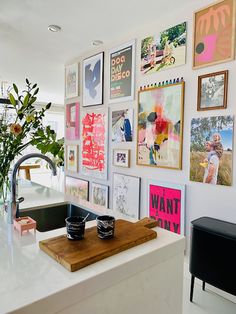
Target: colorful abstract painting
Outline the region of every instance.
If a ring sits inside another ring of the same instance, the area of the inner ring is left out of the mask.
[[[148,196],[149,216],[154,219],[158,221],[160,227],[179,234],[184,234],[185,205],[185,186],[183,185],[154,181],[150,180],[148,186]]]
[[[72,200],[76,200],[78,201],[80,199],[88,201],[89,186],[89,182],[87,181],[76,178],[66,176],[65,185],[65,194]]]
[[[133,109],[123,109],[125,110],[112,111],[112,142],[116,143],[125,142],[129,142],[133,140]]]
[[[173,169],[181,169],[182,165],[182,143],[183,113],[184,82],[155,88],[139,91],[138,117],[137,154],[137,164],[158,167]]]
[[[66,105],[66,132],[65,136],[67,140],[75,140],[79,139],[79,103],[72,103]]]
[[[103,104],[103,81],[104,59],[104,53],[102,52],[100,53],[95,55],[84,60],[83,63],[83,107]]]
[[[202,67],[231,60],[234,58],[235,40],[235,0],[225,0],[223,1],[219,1],[194,13],[194,35],[193,58],[193,68]]]
[[[124,44],[111,50],[109,55],[110,57],[110,88],[109,90],[110,94],[109,101],[110,103],[126,101],[134,99],[134,84],[135,54],[135,40]]]
[[[232,186],[232,177],[233,171],[232,167],[233,155],[233,141],[234,117],[230,115],[225,116],[216,116],[197,118],[193,118],[191,122],[191,135],[190,158],[190,180],[192,181],[215,185],[221,185]]]
[[[108,134],[107,127],[107,110],[105,109],[103,110],[97,110],[84,113],[82,120],[82,145],[81,168],[83,174],[102,179],[107,179],[107,156],[108,142],[107,138]]]
[[[171,68],[185,64],[186,60],[186,22],[174,26],[155,35],[144,38],[141,43],[141,74],[148,74]]]
[[[139,212],[140,190],[140,178],[116,173],[113,173],[113,210],[117,216],[121,215],[122,216],[126,216],[130,218],[139,219]]]

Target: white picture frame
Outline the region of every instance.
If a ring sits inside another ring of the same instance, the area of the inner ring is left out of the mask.
[[[78,172],[78,145],[66,145],[66,169],[69,171],[74,172]]]
[[[109,52],[109,103],[115,103],[129,101],[134,100],[135,68],[135,62],[136,48],[135,50],[136,43],[135,39],[132,40],[121,45],[113,48]],[[127,63],[127,58],[131,56],[131,62]],[[123,61],[119,62],[115,60],[120,60],[123,56]],[[131,74],[127,77],[127,73]],[[130,48],[131,52],[128,52]],[[123,75],[123,81],[121,80]],[[126,66],[124,70],[124,65]],[[126,85],[129,84],[129,86]]]
[[[108,208],[109,204],[109,186],[93,182],[91,184],[91,200],[90,200],[93,204],[105,207],[106,208]]]
[[[113,166],[123,167],[128,168],[130,167],[130,150],[128,149],[113,149]]]
[[[65,67],[65,97],[66,99],[78,97],[79,95],[79,65],[78,63],[74,63]]]

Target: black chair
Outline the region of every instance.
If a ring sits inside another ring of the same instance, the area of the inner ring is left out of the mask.
[[[231,223],[208,217],[202,217],[193,221],[192,220],[191,241],[190,262],[189,267],[191,278],[190,300],[192,303],[193,297],[194,285],[195,277],[202,280],[202,289],[205,290],[205,283],[209,283],[209,284],[236,296],[236,224]]]

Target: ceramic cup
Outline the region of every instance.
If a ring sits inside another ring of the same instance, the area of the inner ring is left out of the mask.
[[[98,237],[101,239],[109,239],[114,237],[115,222],[115,218],[112,216],[106,215],[102,215],[104,216],[99,216],[96,218],[97,222],[97,227]]]
[[[82,240],[84,237],[85,228],[85,224],[84,217],[78,216],[72,216],[65,219],[66,223],[67,233],[67,238],[71,240]]]

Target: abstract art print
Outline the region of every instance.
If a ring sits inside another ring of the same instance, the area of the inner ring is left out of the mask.
[[[109,187],[105,185],[103,185],[96,183],[93,182],[92,184],[92,188],[91,199],[92,203],[97,205],[102,206],[106,208],[108,208],[109,189]]]
[[[65,194],[69,197],[74,200],[78,200],[80,199],[88,201],[89,186],[89,182],[87,181],[71,177],[66,176],[65,185]]]
[[[77,172],[78,170],[78,146],[76,145],[67,145],[66,148],[66,160],[67,170],[70,171]]]
[[[104,53],[102,52],[100,53],[95,55],[84,60],[83,63],[83,107],[103,104],[103,80],[104,72],[103,74],[104,68]]]
[[[227,107],[227,98],[228,76],[228,70],[222,71],[203,75],[198,77],[198,105],[197,107],[198,111],[207,110],[219,109],[223,109]]]
[[[142,165],[174,169],[181,169],[182,165],[182,142],[183,116],[184,82],[143,90],[139,92],[138,114],[137,147],[137,164]]]
[[[190,158],[190,181],[201,182],[207,184],[231,186],[232,184],[232,163],[233,155],[232,157],[233,140],[234,116],[229,115],[225,116],[217,116],[198,118],[191,119],[191,135]]]
[[[107,129],[108,122],[108,118],[107,109],[101,109],[87,112],[83,114],[82,119],[82,130],[81,132],[82,136],[81,169],[83,174],[101,179],[107,179],[107,160],[108,138],[108,127]]]
[[[116,143],[125,142],[129,142],[133,140],[133,109],[123,109],[125,110],[112,111],[112,142]]]
[[[110,103],[126,101],[134,99],[134,80],[135,58],[135,40],[124,44],[118,47],[112,49],[109,54],[110,66],[110,76],[109,99]]]
[[[184,235],[184,231],[185,227],[184,223],[185,221],[185,185],[176,184],[151,180],[149,180],[148,185],[148,200],[149,216],[154,219],[158,221],[160,227],[176,233]]]
[[[194,13],[194,22],[193,65],[193,69],[211,65],[227,61],[234,59],[235,41],[235,0],[222,0],[224,1],[219,1]]]
[[[117,166],[124,167],[128,168],[130,165],[130,150],[128,149],[114,149],[113,152],[113,166]]]
[[[113,210],[117,215],[126,216],[130,218],[139,219],[139,212],[140,190],[140,178],[116,173],[114,173],[113,176]]]
[[[67,104],[66,107],[66,132],[65,136],[67,140],[75,140],[79,139],[79,103],[77,102],[75,103]]]
[[[67,99],[77,97],[79,94],[79,79],[78,77],[79,65],[77,63],[70,65],[66,66],[65,71],[65,96]]]
[[[184,22],[161,32],[154,36],[149,36],[142,40],[141,45],[141,73],[146,74],[153,73],[185,64],[186,60],[186,22]]]

